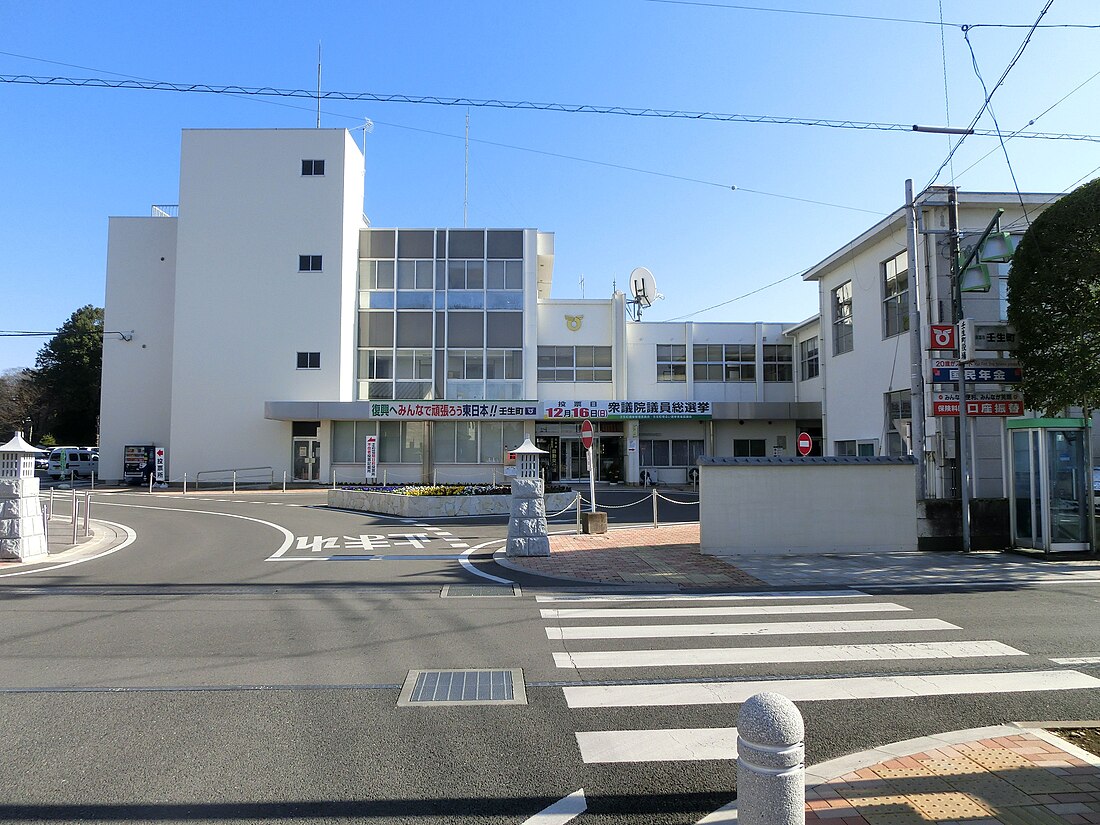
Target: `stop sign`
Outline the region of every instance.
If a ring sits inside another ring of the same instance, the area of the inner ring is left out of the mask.
[[[585,420],[581,426],[581,437],[582,443],[585,449],[591,449],[593,441],[593,426],[589,420]]]
[[[797,442],[797,448],[800,456],[808,456],[812,448],[812,437],[807,433],[803,432],[798,435]]]

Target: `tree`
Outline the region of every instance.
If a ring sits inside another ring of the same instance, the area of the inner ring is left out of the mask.
[[[1008,319],[1017,332],[1024,379],[1022,387],[1027,407],[1055,416],[1069,407],[1100,408],[1100,178],[1077,189],[1050,206],[1032,223],[1015,252],[1008,281],[1009,293]]]
[[[27,440],[33,441],[37,437],[41,437],[42,414],[40,400],[40,393],[34,379],[34,371],[23,369],[12,369],[0,374],[0,438],[6,439],[8,434],[21,430]]]
[[[43,432],[48,430],[61,444],[88,445],[96,443],[101,381],[103,309],[88,305],[76,310],[37,354],[34,382],[41,394],[44,408]]]

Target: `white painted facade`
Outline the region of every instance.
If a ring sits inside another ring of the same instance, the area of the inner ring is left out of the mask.
[[[113,218],[110,224],[106,318],[109,329],[134,329],[133,340],[105,343],[100,471],[105,479],[121,478],[123,446],[151,443],[168,448],[169,479],[258,466],[275,478],[363,480],[362,443],[373,434],[383,447],[378,476],[392,481],[500,479],[511,440],[530,434],[560,451],[550,475],[577,479],[587,474],[561,457],[579,444],[579,412],[604,405],[597,436],[600,480],[636,483],[643,468],[657,482],[684,483],[697,453],[720,451],[793,455],[799,430],[819,431],[823,380],[802,370],[799,347],[820,335],[814,318],[801,324],[636,322],[629,319],[623,293],[595,300],[551,300],[555,236],[533,229],[375,229],[363,217],[363,157],[345,130],[188,130],[183,133],[178,217]],[[388,270],[398,281],[383,287],[369,278]],[[306,161],[324,161],[323,174],[306,174]],[[455,250],[475,242],[484,244],[476,254]],[[455,286],[456,264],[470,281]]]

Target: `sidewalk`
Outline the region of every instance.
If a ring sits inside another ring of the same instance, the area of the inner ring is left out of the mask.
[[[49,565],[61,562],[69,562],[102,552],[121,543],[127,537],[108,524],[92,518],[90,522],[90,536],[81,535],[83,523],[78,523],[77,540],[73,543],[73,530],[71,520],[59,517],[49,520],[47,527],[47,541],[48,555],[23,562],[18,560],[0,560],[0,574],[30,569],[40,565]]]
[[[501,550],[493,558],[504,567],[570,582],[689,589],[781,587],[877,586],[979,586],[988,585],[1031,586],[1038,582],[1069,581],[1084,577],[1100,580],[1100,559],[1051,559],[996,552],[959,553],[922,551],[891,553],[711,556],[700,554],[698,522],[692,523],[667,523],[659,527],[611,528],[606,534],[588,535],[568,531],[550,534],[551,556],[506,558]]]
[[[759,587],[766,586],[765,582],[718,558],[702,555],[699,551],[699,523],[674,523],[658,527],[612,529],[604,534],[559,533],[550,535],[551,555],[547,557],[517,557],[504,560],[502,552],[495,555],[498,562],[522,571],[569,581],[593,582],[620,585],[630,584],[661,585],[686,589]]]

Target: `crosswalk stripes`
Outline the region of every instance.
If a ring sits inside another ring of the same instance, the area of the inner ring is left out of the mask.
[[[911,608],[857,590],[789,591],[733,594],[539,594],[540,612],[547,638],[568,648],[551,652],[555,666],[583,675],[582,683],[562,685],[565,702],[571,710],[609,713],[614,720],[617,709],[662,708],[739,704],[760,691],[777,691],[796,701],[871,700],[903,697],[1100,689],[1100,679],[1075,670],[1011,670],[991,672],[959,670],[964,661],[994,659],[1018,662],[1029,654],[996,640],[958,640],[961,626],[928,617],[880,618],[876,614],[912,614]],[[735,759],[735,728],[657,728],[645,730],[582,730],[575,735],[584,763],[628,763]],[[807,672],[791,678],[747,679],[743,671],[716,672],[715,668],[789,664],[828,665],[870,662],[857,677]],[[947,661],[953,670],[933,673],[864,675],[869,668],[885,668],[890,662]],[[875,641],[854,644],[842,643],[846,634],[864,634]],[[895,635],[917,633],[933,635],[918,641],[895,641]],[[752,643],[760,636],[777,637],[777,644],[763,646]],[[619,679],[619,674],[632,675],[631,668],[644,677]],[[1079,660],[1054,660],[1071,666]]]

